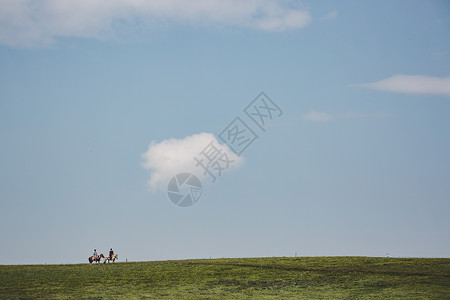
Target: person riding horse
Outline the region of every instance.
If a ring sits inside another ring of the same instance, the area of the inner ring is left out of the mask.
[[[109,259],[112,260],[114,253],[113,249],[111,248],[109,252]]]
[[[106,257],[102,254],[98,255],[95,249],[94,251],[94,255],[88,258],[89,263],[96,262],[97,264],[100,263],[101,258],[105,258]]]

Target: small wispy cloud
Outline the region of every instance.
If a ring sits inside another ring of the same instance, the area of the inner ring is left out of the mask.
[[[311,110],[311,111],[304,115],[303,114],[303,119],[308,121],[319,122],[327,122],[333,120],[333,117],[329,114],[324,112],[320,112],[313,110]]]
[[[142,154],[144,168],[150,171],[150,175],[149,184],[152,190],[163,189],[167,188],[167,184],[172,177],[180,173],[187,172],[195,175],[201,180],[211,180],[205,176],[204,171],[200,166],[196,166],[194,157],[198,157],[200,152],[212,142],[216,146],[220,146],[221,150],[227,155],[230,161],[234,161],[230,164],[230,168],[235,168],[239,166],[243,163],[243,158],[238,156],[230,150],[228,146],[224,144],[220,144],[212,133],[199,133],[179,139],[167,139],[160,142],[152,141],[148,147],[147,151]]]
[[[144,28],[167,23],[195,24],[201,26],[209,26],[215,24],[251,28],[267,31],[281,31],[303,27],[308,25],[312,19],[309,12],[285,0],[268,1],[264,0],[243,1],[239,0],[154,0],[148,1],[140,0],[6,0],[0,0],[0,43],[12,46],[24,47],[31,46],[46,46],[54,43],[56,37],[73,37],[105,39],[118,36],[125,30],[132,30],[129,25],[138,24]]]
[[[444,51],[438,50],[433,51],[431,52],[431,56],[435,58],[441,58],[445,56],[446,54],[446,52]]]
[[[330,20],[335,19],[337,18],[339,14],[337,10],[333,10],[335,11],[332,11],[327,14],[322,18],[325,20]]]
[[[347,113],[341,114],[341,117],[344,118],[351,118],[362,119],[381,118],[386,118],[391,117],[391,114],[387,113],[381,113],[383,112],[375,113],[368,113],[354,112],[350,112],[352,113]]]
[[[402,75],[397,75],[392,77],[371,83],[355,84],[349,85],[377,90],[410,94],[433,94],[450,96],[450,77],[438,77],[415,75],[416,76]]]
[[[371,113],[359,112],[353,112],[336,114],[332,114],[324,112],[319,112],[312,109],[310,112],[302,116],[304,120],[308,121],[319,122],[327,122],[336,120],[341,119],[365,119],[386,118],[391,117],[391,114],[380,112]]]

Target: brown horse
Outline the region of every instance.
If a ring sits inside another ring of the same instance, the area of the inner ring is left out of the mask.
[[[96,257],[94,256],[89,257],[88,259],[90,264],[92,264],[92,262],[100,263],[101,258],[105,258],[106,257],[102,254],[100,254],[100,255]]]

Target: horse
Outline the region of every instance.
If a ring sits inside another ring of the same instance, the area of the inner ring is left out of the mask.
[[[112,257],[107,256],[107,258],[106,256],[103,263],[106,263],[108,260],[108,264],[112,259],[113,264],[117,258],[118,260],[118,254],[113,254]]]
[[[93,262],[100,263],[101,258],[105,258],[106,257],[102,254],[100,254],[100,255],[96,257],[94,256],[89,257],[88,260],[91,265],[92,263]]]

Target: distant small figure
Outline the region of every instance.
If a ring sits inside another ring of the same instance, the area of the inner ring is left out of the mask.
[[[109,254],[105,259],[103,263],[109,262],[108,263],[111,261],[114,263],[117,258],[118,260],[118,254],[115,254],[112,248],[111,248],[109,252]]]
[[[89,263],[92,264],[94,262],[96,262],[98,265],[100,262],[101,258],[105,258],[103,254],[100,254],[100,256],[97,255],[96,250],[94,250],[94,255],[88,258]]]
[[[389,254],[387,252],[386,257],[389,258]]]

